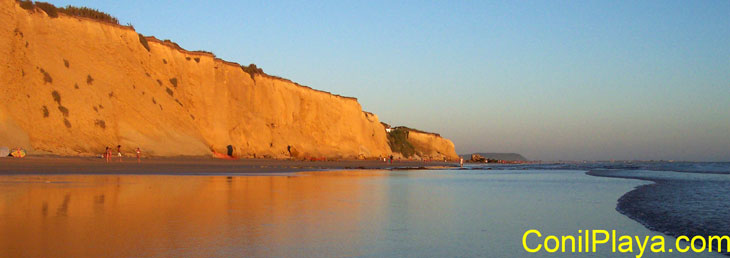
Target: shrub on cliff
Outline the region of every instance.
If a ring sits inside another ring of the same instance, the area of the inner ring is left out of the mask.
[[[410,157],[415,154],[415,150],[414,146],[407,141],[408,137],[408,130],[403,128],[393,128],[387,135],[388,143],[391,148],[393,152],[401,153],[405,157]]]
[[[36,6],[44,11],[49,17],[53,18],[57,18],[58,16],[58,12],[57,8],[53,5],[49,3],[45,2],[35,2],[35,6]]]
[[[35,6],[34,5],[32,1],[20,0],[21,1],[16,1],[19,3],[20,7],[26,10],[33,10]]]
[[[52,78],[48,72],[41,68],[40,67],[40,72],[43,74],[44,78],[44,84],[47,83],[53,83],[53,82]]]
[[[119,25],[119,22],[117,18],[112,16],[109,14],[98,10],[86,7],[77,7],[68,5],[68,6],[60,8],[57,7],[52,4],[45,2],[37,2],[22,0],[17,1],[21,8],[28,10],[32,10],[37,7],[43,10],[49,17],[54,18],[58,17],[58,13],[62,13],[71,16],[81,17],[88,18],[100,21],[107,22]]]
[[[119,22],[117,18],[110,15],[110,14],[94,9],[86,7],[77,7],[69,5],[63,8],[58,8],[59,12],[72,16],[83,17],[92,19],[111,23],[119,25]]]
[[[241,69],[245,72],[249,74],[252,79],[254,79],[254,75],[259,74],[264,74],[263,70],[260,68],[258,68],[255,64],[251,64],[247,66],[241,66]]]

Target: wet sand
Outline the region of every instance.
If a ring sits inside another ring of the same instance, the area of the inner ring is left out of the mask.
[[[0,257],[523,257],[635,257],[639,252],[612,253],[610,245],[598,246],[598,253],[527,253],[522,247],[522,236],[527,229],[536,229],[551,235],[578,234],[578,230],[595,229],[615,230],[624,235],[647,236],[659,235],[614,210],[617,197],[646,181],[586,176],[583,171],[547,171],[531,170],[509,171],[428,170],[415,172],[407,171],[353,170],[294,173],[290,175],[234,176],[117,175],[0,175]],[[640,257],[717,257],[717,254],[645,253]],[[539,239],[532,237],[528,243],[537,244]]]
[[[143,159],[138,163],[136,158],[126,157],[120,162],[116,156],[111,162],[95,157],[67,157],[45,156],[32,156],[21,159],[11,158],[0,158],[0,175],[40,174],[44,175],[63,174],[159,174],[204,175],[227,174],[276,173],[310,171],[354,169],[416,169],[456,167],[458,163],[440,162],[404,161],[394,161],[390,163],[374,160],[307,161],[260,159],[225,160],[206,157],[147,158]]]

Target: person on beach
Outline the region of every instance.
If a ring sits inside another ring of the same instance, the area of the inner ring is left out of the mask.
[[[390,157],[390,164],[394,163],[393,162],[393,155],[390,155],[389,159]]]
[[[121,145],[118,145],[117,148],[118,155],[119,161],[120,163],[122,160]]]
[[[106,160],[106,162],[110,162],[111,156],[111,149],[107,146],[105,151],[105,155],[104,153]]]
[[[141,151],[139,147],[136,148],[136,153],[138,161],[139,164],[141,161]]]

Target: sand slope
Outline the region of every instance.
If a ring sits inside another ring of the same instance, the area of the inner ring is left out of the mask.
[[[363,111],[357,100],[311,89],[288,81],[260,74],[252,75],[243,71],[239,65],[215,58],[212,54],[184,51],[171,44],[148,38],[149,51],[141,42],[137,33],[131,28],[61,14],[59,18],[51,18],[39,9],[28,11],[21,8],[13,0],[0,0],[0,99],[0,145],[21,146],[37,152],[46,152],[63,155],[95,154],[103,152],[105,146],[122,145],[126,152],[140,146],[146,154],[161,156],[188,155],[208,155],[212,151],[225,152],[227,144],[233,145],[236,154],[245,157],[262,157],[283,158],[291,156],[287,146],[294,146],[299,157],[329,157],[348,158],[388,156],[390,152],[384,129],[377,116]]]

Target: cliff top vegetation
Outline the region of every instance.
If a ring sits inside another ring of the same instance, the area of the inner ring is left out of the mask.
[[[65,7],[57,7],[52,4],[45,2],[35,2],[28,0],[16,0],[23,9],[34,11],[36,7],[44,11],[50,18],[57,18],[59,13],[71,16],[87,18],[114,24],[119,25],[119,20],[115,17],[109,14],[92,8],[84,7],[77,7],[69,5]]]

